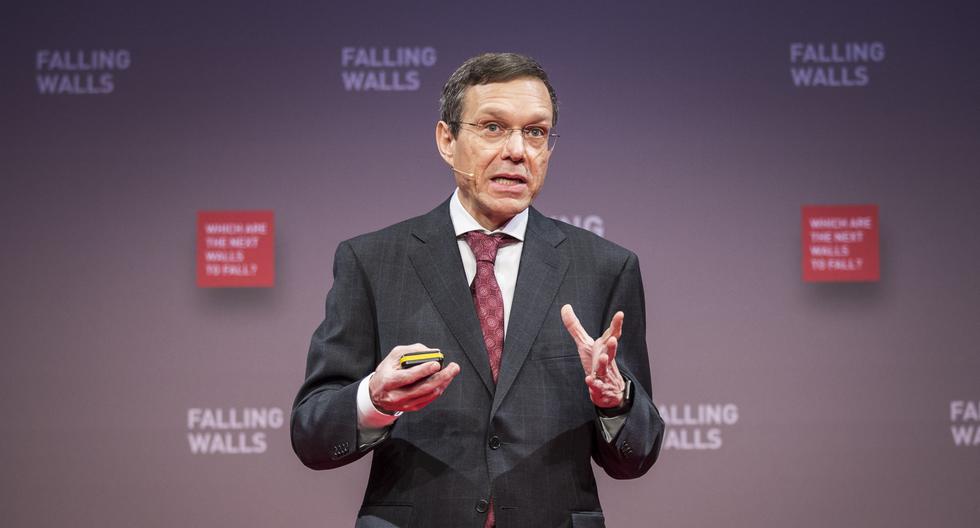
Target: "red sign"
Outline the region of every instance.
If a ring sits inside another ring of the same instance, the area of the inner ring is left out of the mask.
[[[197,287],[273,287],[275,278],[274,233],[274,211],[199,211],[197,226]]]
[[[837,206],[803,205],[802,210],[802,279],[807,282],[837,282],[878,281],[880,276],[879,263],[879,225],[877,205],[849,205]]]

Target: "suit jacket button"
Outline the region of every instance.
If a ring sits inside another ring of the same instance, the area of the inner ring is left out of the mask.
[[[488,500],[482,499],[476,503],[476,510],[480,513],[484,513],[488,510],[489,504]]]
[[[490,448],[493,450],[495,450],[499,448],[501,444],[501,442],[498,436],[494,435],[492,436],[491,436],[488,443]]]

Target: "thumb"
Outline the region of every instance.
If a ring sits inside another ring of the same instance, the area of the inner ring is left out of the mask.
[[[561,313],[562,321],[572,338],[579,344],[589,344],[593,341],[581,324],[570,304],[567,304],[561,307]]]

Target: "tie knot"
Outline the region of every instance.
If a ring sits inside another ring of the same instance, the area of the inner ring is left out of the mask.
[[[502,233],[487,234],[479,231],[471,231],[464,234],[466,241],[472,250],[477,261],[484,261],[494,263],[497,251],[504,242],[505,238],[509,239],[510,237]]]

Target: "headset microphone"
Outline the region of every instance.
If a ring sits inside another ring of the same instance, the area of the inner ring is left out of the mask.
[[[455,172],[471,177],[475,177],[475,174],[473,173],[468,172],[464,171],[458,169],[451,165],[451,169]]]

